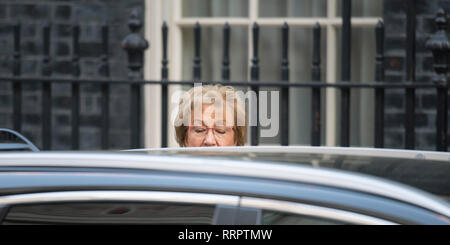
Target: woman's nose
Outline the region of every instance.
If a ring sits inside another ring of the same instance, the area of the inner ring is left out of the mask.
[[[207,135],[205,137],[204,142],[204,146],[217,146],[216,139],[212,130],[208,130]]]

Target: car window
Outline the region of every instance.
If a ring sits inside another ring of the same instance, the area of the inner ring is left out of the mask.
[[[176,224],[212,224],[215,206],[211,205],[160,203],[143,203],[109,202],[74,202],[70,203],[55,203],[18,205],[10,207],[2,224]]]
[[[317,217],[300,215],[296,214],[279,212],[264,210],[262,212],[262,225],[340,225],[349,224],[334,220],[321,218]]]

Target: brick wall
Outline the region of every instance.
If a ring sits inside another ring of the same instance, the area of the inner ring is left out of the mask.
[[[144,9],[144,0],[79,0],[75,1],[65,0],[44,0],[40,1],[22,0],[1,0],[0,5],[0,70],[0,75],[12,75],[13,45],[13,31],[12,26],[18,19],[22,23],[21,34],[22,63],[21,72],[23,76],[41,76],[43,50],[42,25],[48,20],[51,24],[51,57],[54,77],[71,77],[72,67],[71,61],[73,52],[71,24],[78,23],[80,27],[80,60],[81,78],[100,78],[101,26],[106,22],[109,26],[109,60],[111,78],[126,78],[128,71],[125,52],[120,45],[125,36],[130,33],[127,23],[133,8]],[[82,85],[80,89],[81,93],[80,104],[81,117],[80,122],[80,147],[87,150],[100,149],[101,97],[99,85]],[[124,85],[111,87],[110,102],[110,147],[117,149],[129,148],[129,87]],[[71,144],[70,133],[71,127],[70,96],[71,90],[69,84],[54,84],[52,101],[53,105],[52,126],[53,130],[52,141],[52,148],[56,150],[70,149]],[[41,123],[41,84],[28,84],[23,86],[23,116],[22,133],[40,148],[42,144]],[[0,83],[0,127],[13,128],[12,121],[12,98],[11,83]]]
[[[401,82],[406,80],[406,4],[411,1],[403,0],[384,0],[385,43],[386,82]],[[417,82],[430,82],[433,74],[431,52],[425,48],[425,43],[435,31],[434,19],[437,11],[440,7],[444,8],[450,14],[450,0],[417,0],[416,33],[416,60],[415,69]],[[435,150],[436,110],[436,93],[435,89],[417,89],[415,98],[416,112],[415,145],[416,149],[429,150]],[[385,147],[398,148],[404,148],[404,125],[405,93],[404,89],[392,89],[386,90],[385,141]]]

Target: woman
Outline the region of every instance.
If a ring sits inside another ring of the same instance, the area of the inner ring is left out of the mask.
[[[175,129],[177,141],[181,147],[221,146],[241,146],[245,144],[246,134],[246,120],[245,107],[237,91],[232,86],[212,85],[207,85],[203,86],[195,86],[188,91],[179,102],[179,110],[175,122]]]

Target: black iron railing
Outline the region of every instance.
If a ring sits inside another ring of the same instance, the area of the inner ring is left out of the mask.
[[[321,82],[320,53],[320,26],[318,22],[313,28],[313,53],[311,82],[289,82],[289,69],[288,44],[289,26],[287,22],[281,26],[282,56],[280,74],[280,81],[269,81],[261,82],[259,76],[259,59],[258,55],[259,27],[257,23],[252,24],[252,32],[253,48],[250,71],[250,81],[229,81],[230,73],[229,45],[230,41],[230,26],[226,22],[223,31],[222,81],[202,81],[200,51],[201,24],[197,22],[194,27],[194,42],[193,81],[173,81],[169,79],[167,51],[168,37],[168,27],[165,22],[162,27],[162,61],[161,80],[143,80],[141,71],[143,64],[143,53],[149,44],[138,34],[142,24],[134,13],[129,23],[132,33],[124,39],[122,46],[127,51],[130,71],[128,79],[120,79],[110,78],[108,60],[108,28],[105,24],[102,29],[103,45],[103,54],[100,58],[103,79],[80,79],[78,43],[79,26],[73,25],[73,78],[58,78],[52,77],[50,50],[50,25],[43,26],[44,52],[42,77],[25,77],[20,74],[21,57],[20,42],[20,24],[14,24],[14,63],[12,76],[0,76],[0,82],[13,82],[13,122],[15,131],[21,130],[22,83],[42,83],[42,117],[43,150],[51,150],[51,84],[55,82],[60,83],[70,83],[72,87],[72,131],[72,149],[79,149],[80,84],[97,84],[101,86],[102,102],[101,144],[103,149],[109,149],[109,95],[111,86],[127,84],[131,87],[130,119],[131,141],[131,148],[141,148],[141,89],[143,85],[160,85],[162,89],[162,132],[161,147],[167,147],[168,117],[168,86],[173,85],[193,85],[194,83],[213,84],[217,83],[239,87],[245,87],[255,91],[258,97],[260,86],[281,88],[280,135],[281,145],[288,145],[289,139],[289,88],[310,88],[312,92],[311,102],[312,106],[311,117],[311,146],[321,146],[321,125],[323,121],[320,104],[323,88],[335,88],[341,91],[341,133],[340,146],[350,146],[350,89],[372,88],[375,92],[375,116],[374,146],[378,148],[384,147],[384,104],[385,90],[402,88],[406,91],[405,122],[405,149],[414,149],[415,109],[414,105],[415,89],[432,88],[437,89],[436,150],[447,151],[447,116],[448,86],[446,76],[450,54],[450,43],[445,32],[446,19],[444,10],[440,10],[436,18],[438,29],[428,42],[427,47],[433,52],[435,75],[431,83],[415,82],[414,60],[415,52],[415,4],[408,4],[407,33],[407,81],[400,83],[386,83],[384,77],[384,25],[382,21],[378,22],[375,28],[376,40],[376,73],[374,82],[350,82],[350,60],[351,12],[349,0],[343,0],[342,64],[341,81],[336,83]],[[250,131],[251,137],[251,145],[259,145],[259,126],[252,126]]]
[[[407,38],[406,61],[406,80],[414,82],[415,80],[415,45],[416,39],[415,35],[416,29],[416,0],[411,0],[407,5]],[[405,149],[414,149],[415,141],[415,135],[414,131],[415,125],[415,88],[406,88],[405,109],[405,117],[404,121],[405,127]]]

